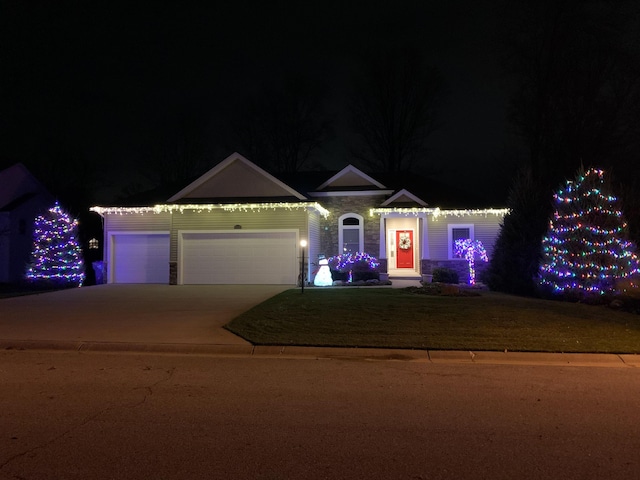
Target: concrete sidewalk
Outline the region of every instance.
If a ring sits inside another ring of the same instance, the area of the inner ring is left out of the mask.
[[[403,350],[364,348],[333,348],[282,346],[254,346],[221,327],[241,313],[269,298],[291,287],[267,285],[198,285],[180,286],[158,285],[102,285],[6,299],[0,299],[0,350],[60,350],[90,352],[120,352],[260,356],[276,357],[349,358],[364,360],[409,361],[440,363],[630,367],[640,367],[640,355],[592,354],[548,354],[542,353]]]

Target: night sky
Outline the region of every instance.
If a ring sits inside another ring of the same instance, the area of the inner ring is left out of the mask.
[[[27,165],[42,158],[56,159],[60,176],[69,165],[83,164],[100,179],[94,202],[110,203],[125,188],[141,182],[134,167],[163,133],[159,123],[183,111],[197,112],[206,122],[210,167],[232,153],[220,137],[220,125],[246,94],[258,90],[265,83],[292,72],[323,81],[328,91],[327,109],[335,116],[335,137],[317,159],[327,169],[338,169],[354,161],[349,156],[349,129],[346,108],[354,67],[363,53],[387,45],[414,45],[423,52],[425,60],[441,70],[450,92],[441,111],[443,127],[431,137],[429,168],[441,172],[440,179],[489,190],[505,189],[518,148],[506,122],[507,82],[501,77],[494,35],[499,26],[498,1],[470,1],[344,2],[202,2],[207,8],[191,2],[126,2],[1,0],[1,133],[0,168],[21,161]]]

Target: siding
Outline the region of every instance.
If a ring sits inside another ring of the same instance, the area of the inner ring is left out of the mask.
[[[325,253],[320,250],[320,214],[314,211],[309,213],[308,224],[308,240],[309,272],[312,273],[317,269],[318,257],[320,253]],[[307,278],[312,280],[310,273]]]
[[[493,249],[502,221],[503,217],[494,215],[465,215],[463,216],[440,216],[436,218],[432,216],[428,216],[428,229],[430,258],[436,260],[444,260],[448,259],[448,225],[453,224],[474,224],[474,239],[482,241],[489,257],[492,255]]]
[[[131,232],[138,231],[142,232],[157,231],[169,231],[171,224],[171,213],[147,213],[145,214],[109,214],[105,215],[104,220],[103,258],[108,267],[111,256],[111,243],[108,235],[120,232]]]
[[[307,211],[302,209],[298,210],[288,210],[284,209],[256,211],[226,211],[218,209],[209,212],[200,212],[186,211],[182,213],[177,212],[173,213],[171,232],[171,244],[170,261],[177,262],[178,258],[178,230],[206,230],[210,231],[221,230],[234,230],[235,225],[239,225],[245,230],[290,229],[295,229],[302,233],[308,231]]]
[[[105,216],[104,227],[105,232],[110,231],[169,231],[171,223],[171,213],[147,213],[145,214],[124,214],[120,215],[114,214],[109,214]]]

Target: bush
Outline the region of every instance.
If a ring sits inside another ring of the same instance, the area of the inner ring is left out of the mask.
[[[363,252],[359,252],[352,254],[350,253],[331,257],[327,260],[331,269],[332,278],[334,281],[339,280],[345,282],[349,282],[349,272],[351,272],[352,282],[372,280],[379,280],[379,274],[378,270],[379,264],[376,258]]]
[[[432,282],[454,284],[459,284],[459,277],[458,273],[454,270],[447,268],[441,267],[443,268],[435,268],[432,273],[433,273]]]
[[[538,290],[537,285],[538,270],[541,257],[541,242],[549,223],[549,218],[552,212],[549,189],[539,182],[534,180],[530,170],[523,170],[516,178],[510,190],[507,206],[511,211],[504,218],[494,246],[488,269],[482,275],[482,282],[488,285],[491,290],[512,294],[535,296]]]

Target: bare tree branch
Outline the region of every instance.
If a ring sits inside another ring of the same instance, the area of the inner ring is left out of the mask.
[[[270,170],[282,173],[289,173],[298,171],[309,164],[315,154],[320,150],[331,134],[331,121],[324,109],[325,90],[299,77],[288,77],[281,85],[264,87],[254,95],[248,96],[232,116],[229,126],[230,138],[233,143],[230,148],[239,149],[253,161]]]
[[[437,70],[424,65],[417,50],[403,49],[380,54],[366,61],[361,72],[354,82],[354,90],[351,102],[351,116],[353,129],[359,139],[359,144],[352,149],[353,156],[371,169],[381,169],[386,172],[399,172],[411,169],[418,163],[427,161],[427,150],[426,145],[429,137],[439,126],[438,111],[445,92],[443,80]]]

